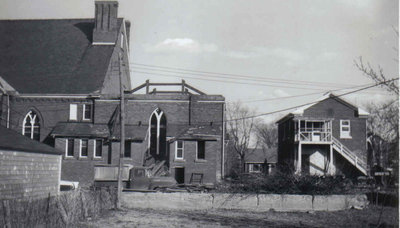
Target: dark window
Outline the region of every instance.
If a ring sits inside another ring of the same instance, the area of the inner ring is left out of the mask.
[[[74,155],[74,139],[67,139],[66,146],[66,156],[71,157],[75,156]]]
[[[124,150],[125,149],[124,153],[124,157],[129,158],[131,157],[131,141],[125,141],[125,146]]]
[[[175,159],[183,159],[184,147],[184,142],[180,140],[178,141],[176,141],[176,152]]]
[[[95,140],[95,156],[98,157],[102,157],[102,140]]]
[[[90,120],[91,119],[92,109],[92,105],[90,104],[84,104],[84,118],[82,119],[86,120]]]
[[[205,141],[198,141],[197,144],[197,159],[205,159]]]
[[[80,156],[83,157],[87,157],[88,155],[88,139],[82,139],[81,142],[81,152]]]

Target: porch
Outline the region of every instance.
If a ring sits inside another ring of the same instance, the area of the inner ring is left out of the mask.
[[[295,142],[300,142],[304,144],[332,144],[332,120],[323,120],[301,119],[294,119],[295,135]]]
[[[298,119],[294,119],[294,126],[295,134],[294,139],[297,144],[295,155],[295,169],[297,174],[302,174],[300,173],[315,175],[335,175],[335,170],[333,162],[332,133],[332,119]]]

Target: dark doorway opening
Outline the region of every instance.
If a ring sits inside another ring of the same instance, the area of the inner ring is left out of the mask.
[[[310,155],[308,154],[302,154],[302,173],[306,175],[309,175],[310,173]]]
[[[182,167],[180,168],[175,168],[175,178],[178,184],[183,184],[185,182],[185,178],[184,176],[185,172],[184,169],[186,169]]]

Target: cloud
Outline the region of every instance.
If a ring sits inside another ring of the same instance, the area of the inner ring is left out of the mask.
[[[290,94],[286,92],[281,89],[276,89],[273,91],[273,95],[277,97],[285,97],[290,96]]]
[[[292,66],[302,62],[308,58],[306,54],[298,52],[294,50],[288,48],[278,47],[271,48],[265,47],[253,47],[246,50],[235,50],[225,51],[224,55],[231,58],[244,59],[263,57],[269,57],[276,58],[282,60],[287,65]]]
[[[218,49],[217,45],[211,43],[207,44],[203,44],[195,40],[188,38],[168,38],[163,41],[153,46],[147,46],[147,51],[152,52],[182,52],[195,53],[210,52],[214,52],[218,50]]]

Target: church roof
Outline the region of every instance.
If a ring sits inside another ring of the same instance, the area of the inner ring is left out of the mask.
[[[86,94],[98,92],[101,88],[106,74],[114,47],[113,45],[92,45],[92,36],[94,25],[94,19],[48,19],[44,20],[0,20],[0,77],[11,87],[19,93],[28,94]],[[122,23],[122,19],[118,19],[118,28]]]

